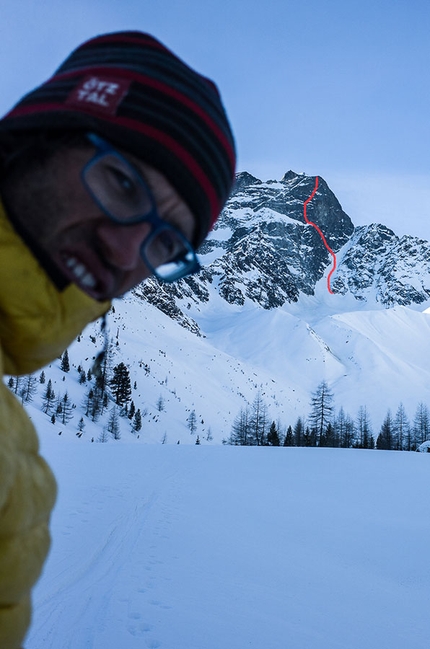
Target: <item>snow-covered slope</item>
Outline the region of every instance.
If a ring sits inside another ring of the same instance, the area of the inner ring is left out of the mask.
[[[230,434],[231,425],[240,408],[251,403],[259,391],[267,404],[271,418],[286,426],[308,415],[310,394],[324,378],[333,389],[337,408],[342,407],[354,417],[360,406],[366,405],[375,429],[380,426],[388,408],[394,413],[401,401],[412,419],[419,402],[430,402],[430,315],[402,307],[385,310],[347,312],[330,315],[319,303],[319,318],[312,308],[313,297],[292,313],[285,309],[265,310],[253,307],[222,311],[200,319],[201,337],[191,333],[154,307],[128,296],[109,318],[110,331],[119,345],[113,347],[112,365],[123,361],[129,367],[132,385],[137,382],[131,396],[137,408],[146,411],[139,440],[149,442],[194,443],[197,435],[190,435],[186,420],[194,409],[197,416],[197,433],[204,444],[210,429],[215,444]],[[102,337],[93,325],[68,349],[72,368],[67,375],[60,371],[58,361],[44,371],[59,395],[67,389],[71,399],[77,406],[74,418],[64,426],[59,420],[52,426],[49,417],[40,411],[45,385],[38,385],[38,393],[28,408],[38,427],[75,436],[89,384],[79,385],[78,365],[88,370],[102,345]],[[102,426],[106,424],[107,411],[95,424],[85,417],[86,426],[82,440],[98,437]],[[129,420],[120,418],[122,435],[133,437]],[[161,412],[157,407],[160,397],[164,403]]]
[[[388,409],[394,412],[402,401],[411,419],[420,401],[429,403],[430,315],[424,312],[430,305],[430,244],[414,237],[399,237],[382,225],[355,228],[322,178],[317,192],[308,205],[308,218],[319,227],[337,257],[337,268],[331,280],[331,294],[327,289],[327,277],[333,261],[316,229],[304,221],[303,208],[315,185],[315,178],[288,172],[282,181],[264,183],[245,173],[239,175],[236,188],[208,242],[200,250],[205,269],[197,276],[167,286],[150,279],[124,299],[117,302],[107,321],[113,345],[111,367],[123,361],[130,370],[134,405],[144,413],[142,429],[135,440],[194,443],[198,434],[202,442],[218,443],[229,435],[234,417],[261,392],[271,418],[285,427],[308,414],[310,394],[325,379],[334,393],[336,408],[342,407],[355,419],[359,406],[366,406],[376,434]],[[76,407],[73,420],[65,424],[51,424],[48,416],[40,412],[43,385],[29,408],[38,426],[51,426],[55,432],[74,437],[89,385],[79,385],[78,365],[87,372],[104,342],[96,324],[90,327],[70,349],[71,371],[63,375],[55,364],[45,372],[53,381],[57,396],[67,388]],[[81,440],[98,438],[113,401],[96,424],[88,420]],[[186,420],[194,410],[198,424],[196,434],[191,436]],[[123,436],[132,436],[129,420],[120,418]]]
[[[55,469],[60,485],[59,499],[53,518],[53,550],[34,597],[35,613],[26,648],[31,649],[234,649],[426,649],[430,632],[428,605],[430,574],[427,558],[430,533],[429,454],[333,449],[223,447],[58,443],[43,433],[42,450]]]

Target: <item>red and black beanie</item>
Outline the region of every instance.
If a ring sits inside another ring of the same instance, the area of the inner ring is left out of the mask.
[[[199,230],[194,241],[197,245],[201,243],[216,220],[228,197],[234,180],[235,164],[235,150],[232,132],[216,86],[209,80],[193,70],[151,35],[138,32],[119,32],[95,37],[74,50],[48,81],[25,96],[0,122],[0,130],[81,129],[97,132],[114,144],[132,153],[164,174],[195,215]]]

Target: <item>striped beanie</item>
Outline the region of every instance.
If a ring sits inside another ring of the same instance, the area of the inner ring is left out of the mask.
[[[232,132],[217,89],[213,83],[193,70],[156,39],[144,33],[128,31],[103,35],[85,42],[72,53],[48,81],[25,96],[0,122],[0,131],[77,129],[95,132],[154,167],[166,177],[194,214],[198,228],[194,243],[199,246],[215,222],[227,199],[234,181],[235,163],[235,150]]]

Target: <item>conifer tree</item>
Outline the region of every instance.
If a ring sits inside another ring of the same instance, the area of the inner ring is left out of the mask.
[[[389,410],[383,423],[379,434],[377,440],[376,445],[377,449],[382,450],[392,450],[392,442],[393,424],[391,414]]]
[[[85,415],[90,418],[93,422],[97,421],[101,413],[102,407],[102,401],[100,391],[95,387],[90,386],[85,397],[84,403],[85,411]]]
[[[60,368],[63,372],[68,372],[70,371],[70,367],[68,351],[66,348],[62,356]]]
[[[135,406],[134,401],[132,401],[128,412],[128,417],[131,421],[132,420],[135,414],[136,410]]]
[[[55,398],[55,393],[52,387],[52,383],[51,379],[49,379],[46,387],[45,392],[42,398],[42,410],[45,414],[49,414],[54,404]]]
[[[335,448],[339,446],[339,439],[336,434],[333,424],[329,421],[325,430],[323,437],[324,442],[324,446],[328,447]]]
[[[272,446],[280,446],[280,441],[279,437],[278,430],[274,421],[272,421],[266,440],[267,445]]]
[[[197,422],[195,410],[192,410],[187,420],[187,424],[191,435],[195,434],[197,429]]]
[[[315,446],[316,444],[316,433],[311,431],[308,425],[306,428],[303,435],[303,446],[308,447]]]
[[[44,384],[46,380],[45,373],[43,369],[39,377],[39,380],[40,384]]]
[[[13,377],[10,377],[8,384],[9,388],[16,394],[22,395],[21,394],[21,390],[23,377],[21,376],[17,376]]]
[[[303,446],[304,444],[303,436],[304,434],[304,425],[303,420],[299,416],[293,430],[294,442],[295,447],[296,446]]]
[[[134,415],[133,424],[132,422],[132,427],[135,432],[138,432],[142,427],[142,417],[140,409],[137,409]]]
[[[122,362],[113,368],[113,376],[110,383],[115,399],[116,404],[120,406],[125,406],[130,401],[132,392],[129,372],[125,364]]]
[[[289,425],[287,429],[286,434],[284,438],[283,445],[285,447],[290,446],[294,446],[294,436],[293,431],[291,425]]]

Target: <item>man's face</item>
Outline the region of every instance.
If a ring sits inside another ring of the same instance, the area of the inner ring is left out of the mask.
[[[129,225],[122,225],[112,221],[101,210],[84,187],[81,177],[82,169],[94,154],[94,148],[61,148],[42,167],[28,172],[14,183],[15,187],[10,191],[5,186],[6,196],[14,210],[15,216],[21,225],[67,278],[96,300],[109,300],[124,294],[151,274],[140,254],[141,244],[150,231],[151,226],[146,222]],[[195,222],[190,210],[173,187],[161,173],[133,156],[122,151],[122,155],[134,165],[151,188],[160,217],[180,230],[188,240],[192,240]]]

